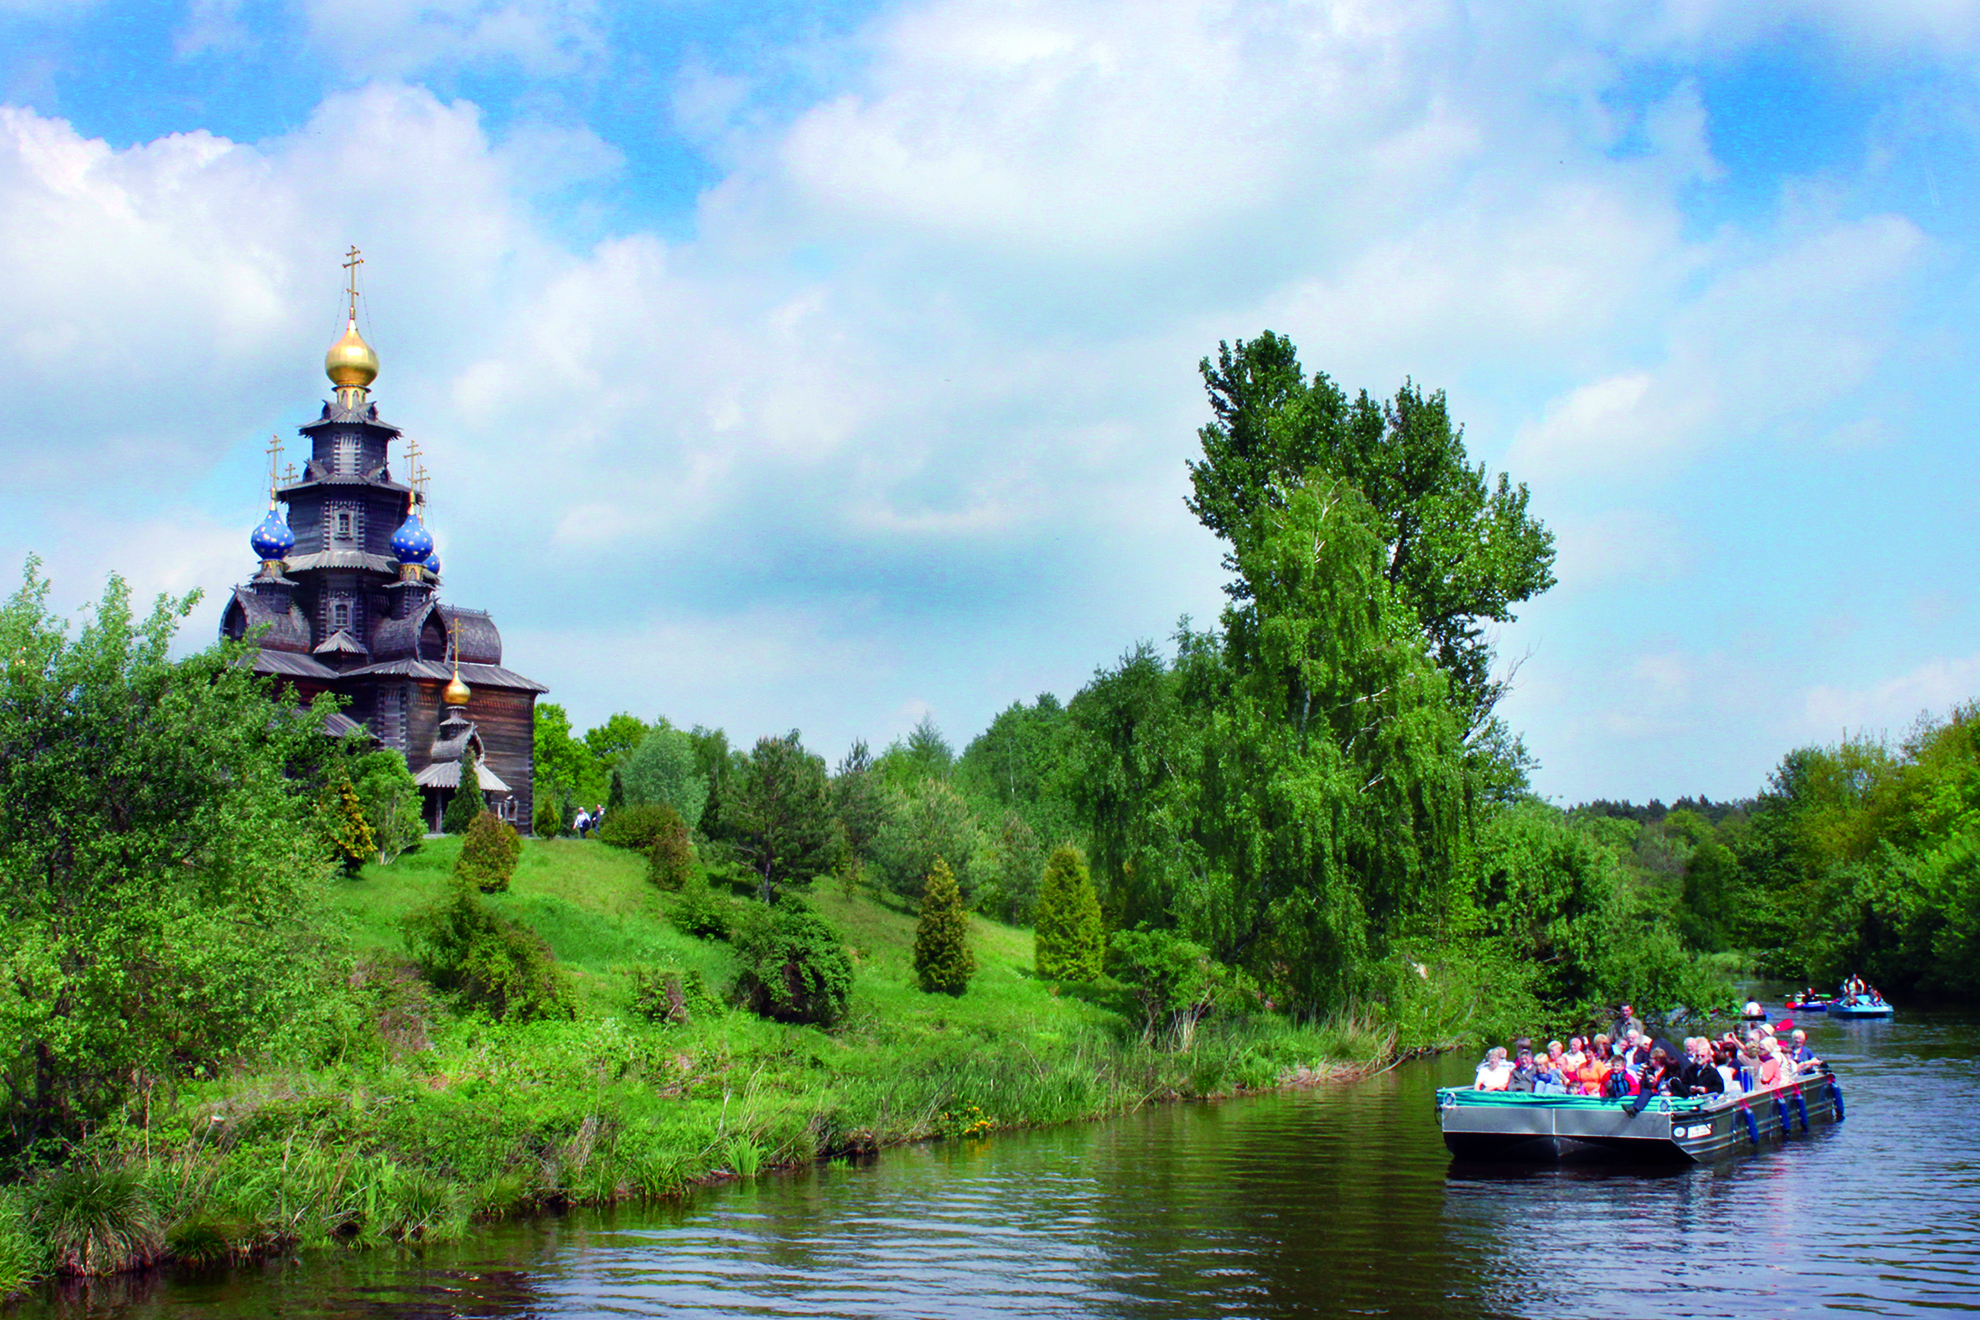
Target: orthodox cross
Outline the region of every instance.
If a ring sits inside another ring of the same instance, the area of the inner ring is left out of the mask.
[[[279,486],[279,463],[283,449],[279,435],[272,435],[270,444],[265,451],[270,456],[270,488],[269,492],[272,508]]]
[[[357,291],[356,287],[357,267],[363,264],[363,259],[354,244],[350,249],[343,266],[348,272],[349,317],[354,323],[356,305]]]
[[[427,472],[422,463],[416,437],[408,437],[407,464],[408,471],[407,475],[408,485],[412,491],[412,499],[415,507],[426,502],[425,488],[427,480]]]
[[[450,644],[453,669],[455,678],[458,679],[460,662],[458,642],[460,626],[460,620],[457,616],[449,621]]]

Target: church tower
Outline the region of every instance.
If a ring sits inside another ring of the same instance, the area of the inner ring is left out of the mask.
[[[532,809],[534,700],[549,689],[503,667],[501,637],[488,613],[448,605],[439,599],[441,565],[424,516],[426,478],[415,443],[380,418],[370,394],[380,361],[357,329],[359,253],[352,247],[345,265],[350,274],[346,331],[327,353],[324,367],[335,392],[319,418],[299,429],[311,447],[302,472],[280,470],[281,442],[270,444],[270,508],[249,539],[261,569],[248,584],[234,588],[220,623],[223,637],[254,637],[259,647],[255,670],[274,677],[304,703],[325,690],[349,699],[332,731],[359,734],[403,753],[422,791],[424,813],[432,829],[459,782],[461,753],[472,750],[489,807],[526,832]],[[391,446],[404,442],[402,480],[393,474]]]

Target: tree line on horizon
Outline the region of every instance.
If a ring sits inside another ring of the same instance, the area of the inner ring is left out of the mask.
[[[1889,995],[1959,1002],[1980,998],[1980,702],[1968,700],[1941,717],[1923,714],[1902,738],[1858,733],[1834,744],[1802,746],[1785,754],[1758,795],[1732,802],[1680,799],[1671,809],[1600,800],[1569,809],[1570,821],[1615,854],[1646,904],[1667,911],[1689,949],[1700,954],[1731,954],[1761,975],[1831,990],[1848,976],[1860,975]]]

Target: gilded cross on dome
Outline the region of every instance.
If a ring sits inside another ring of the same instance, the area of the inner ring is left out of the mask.
[[[349,318],[354,323],[357,292],[356,285],[357,267],[364,263],[359,249],[352,245],[343,264],[348,273]]]

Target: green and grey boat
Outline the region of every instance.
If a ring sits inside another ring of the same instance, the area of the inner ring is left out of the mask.
[[[1693,1098],[1649,1097],[1638,1111],[1636,1098],[1614,1099],[1445,1088],[1436,1092],[1440,1121],[1447,1149],[1459,1160],[1521,1162],[1607,1161],[1636,1163],[1711,1162],[1777,1144],[1814,1126],[1842,1121],[1844,1108],[1840,1084],[1827,1068],[1737,1096],[1713,1095]]]

